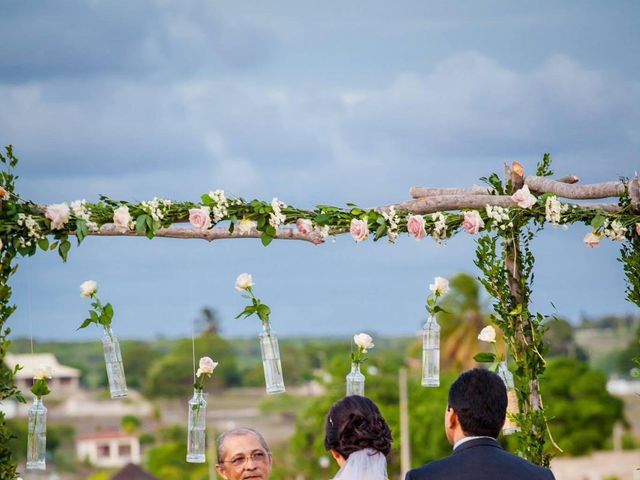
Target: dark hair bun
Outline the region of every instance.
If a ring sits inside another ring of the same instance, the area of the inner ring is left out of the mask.
[[[326,426],[325,449],[330,450],[336,450],[346,459],[351,453],[368,448],[381,452],[386,456],[390,452],[392,439],[391,430],[374,403],[366,397],[356,396],[349,396],[333,405],[327,418]]]

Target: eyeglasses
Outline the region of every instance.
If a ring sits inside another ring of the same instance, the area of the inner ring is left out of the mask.
[[[242,455],[235,457],[228,461],[224,461],[221,463],[227,463],[231,464],[235,468],[240,468],[244,466],[249,458],[256,464],[265,464],[267,461],[267,459],[270,454],[260,450],[252,452],[249,456]]]

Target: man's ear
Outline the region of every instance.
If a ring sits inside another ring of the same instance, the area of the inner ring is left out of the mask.
[[[456,411],[452,408],[450,408],[447,427],[453,431],[459,423],[459,422]]]
[[[224,467],[218,464],[216,464],[215,467],[218,474],[219,475],[225,480],[228,480],[226,475],[224,472]]]

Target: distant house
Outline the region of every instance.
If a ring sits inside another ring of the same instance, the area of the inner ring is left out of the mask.
[[[33,379],[37,372],[43,368],[51,368],[52,379],[48,382],[52,397],[66,397],[70,394],[78,391],[79,387],[80,370],[60,364],[54,355],[50,353],[41,353],[39,354],[7,354],[5,360],[6,365],[13,370],[17,364],[22,367],[17,373],[15,379],[16,384],[23,393],[30,395],[29,391],[33,384]]]
[[[76,438],[76,448],[77,456],[80,461],[87,461],[96,467],[111,468],[123,467],[129,463],[140,464],[141,460],[140,445],[137,437],[123,432],[109,432],[105,431],[87,435],[81,435]]]
[[[145,471],[141,468],[131,463],[129,463],[119,471],[110,478],[110,480],[159,480],[154,476]]]

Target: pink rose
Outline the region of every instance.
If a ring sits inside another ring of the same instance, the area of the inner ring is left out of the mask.
[[[369,232],[367,222],[363,220],[353,218],[351,222],[350,228],[350,232],[353,238],[357,242],[361,242],[367,239]]]
[[[210,211],[209,207],[203,207],[197,208],[189,209],[189,222],[195,227],[201,230],[207,230],[211,226]]]
[[[301,218],[297,220],[296,225],[298,232],[304,235],[310,235],[313,230],[313,225],[311,221],[312,220],[306,219]]]
[[[478,211],[474,210],[463,213],[464,214],[463,229],[470,234],[477,234],[481,228],[485,225]]]
[[[601,238],[599,235],[592,233],[594,232],[590,232],[586,234],[584,238],[584,242],[588,247],[592,248],[596,248],[599,246]]]
[[[51,230],[57,230],[62,229],[69,220],[70,215],[70,211],[69,207],[66,202],[59,204],[54,204],[47,206],[45,211],[45,215],[51,222]]]
[[[511,197],[512,200],[516,202],[519,207],[527,209],[532,207],[537,201],[537,198],[531,194],[527,185],[524,185],[523,187],[514,193]]]
[[[407,219],[407,230],[410,235],[417,240],[421,240],[426,236],[425,223],[424,218],[420,215],[409,215]]]

